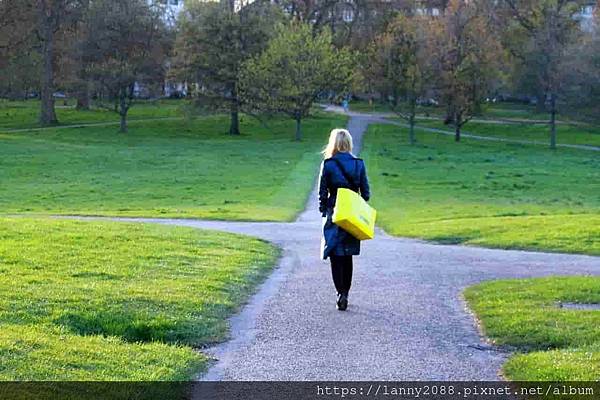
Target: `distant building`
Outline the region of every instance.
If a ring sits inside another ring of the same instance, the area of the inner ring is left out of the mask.
[[[184,0],[158,0],[158,2],[164,9],[164,17],[169,25],[174,25],[177,17],[184,7]],[[151,2],[154,0],[148,0]]]
[[[435,4],[430,4],[433,2],[423,1],[419,1],[414,12],[418,15],[424,15],[436,17],[441,15],[444,11],[439,5]]]
[[[589,1],[588,3],[581,7],[580,11],[575,14],[574,18],[579,20],[582,30],[589,32],[595,30],[595,14],[598,10],[597,9],[597,1]]]

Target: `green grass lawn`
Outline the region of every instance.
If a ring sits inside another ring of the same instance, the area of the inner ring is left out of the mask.
[[[541,120],[548,121],[550,117],[549,113],[537,113],[534,105],[522,104],[523,103],[502,102],[497,103],[488,103],[483,105],[483,117],[493,119],[522,119]],[[564,119],[565,115],[560,115],[559,119]]]
[[[0,218],[0,355],[1,361],[0,380],[188,380],[206,366],[207,357],[193,349],[224,339],[227,333],[226,318],[235,311],[270,270],[279,253],[274,247],[257,239],[219,232],[141,224],[22,218]]]
[[[549,144],[550,129],[548,125],[542,124],[522,124],[518,123],[508,124],[489,123],[476,121],[472,121],[463,126],[464,133],[469,133],[484,136],[489,136],[517,140],[523,140],[536,141]],[[570,144],[600,146],[600,126],[584,125],[558,124],[557,129],[557,143],[562,144]],[[453,132],[453,127],[444,125],[441,120],[420,120],[418,123],[419,126],[441,129]]]
[[[38,122],[40,110],[39,100],[17,101],[11,101],[0,99],[0,130],[34,128],[39,126]],[[82,111],[75,110],[75,100],[68,100],[65,106],[62,100],[57,100],[55,104],[57,117],[60,125],[112,122],[119,124],[119,115],[115,112],[104,108],[94,107],[90,110]],[[130,121],[149,118],[162,118],[183,117],[186,100],[157,100],[153,101],[141,100],[133,104],[128,114],[128,118]]]
[[[444,243],[461,243],[495,247],[583,253],[600,255],[600,159],[595,152],[569,149],[554,151],[539,146],[521,145],[464,139],[462,143],[455,143],[452,137],[417,131],[418,145],[408,145],[406,129],[387,125],[372,125],[366,137],[363,153],[373,188],[373,205],[378,211],[378,222],[385,230],[394,235],[423,238]]]
[[[548,113],[537,113],[534,106],[518,103],[502,102],[500,103],[486,103],[482,105],[481,114],[475,117],[479,119],[495,119],[518,120],[539,120],[548,121],[550,117]],[[355,100],[350,103],[350,109],[354,111],[363,112],[392,112],[390,105],[379,101],[374,101],[370,106],[367,100]],[[442,118],[446,115],[444,106],[417,106],[417,114],[420,116],[434,116]],[[567,117],[561,115],[559,119],[564,119]]]
[[[537,141],[549,144],[550,129],[548,124],[536,123],[521,123],[517,122],[509,123],[486,122],[485,120],[496,120],[517,121],[524,120],[549,121],[549,114],[537,114],[534,107],[520,104],[501,103],[484,105],[482,114],[475,117],[476,121],[471,121],[463,127],[464,133],[470,133],[483,136],[490,136],[508,139]],[[557,134],[557,143],[562,144],[571,144],[600,146],[600,126],[591,124],[573,122],[566,116],[560,116],[562,123],[558,123]],[[444,124],[445,110],[441,107],[419,107],[417,114],[417,126],[440,129],[453,133],[453,127]],[[375,101],[371,107],[366,101],[356,101],[351,103],[351,110],[359,112],[392,112],[391,108],[386,104]],[[391,117],[403,124],[407,121],[399,117]]]
[[[374,101],[371,105],[367,101],[363,100],[354,100],[349,103],[350,110],[356,112],[392,112],[391,108],[387,103],[383,103],[378,101]],[[336,105],[341,105],[340,103]]]
[[[225,116],[204,117],[191,120],[137,122],[131,125],[129,134],[120,134],[114,126],[46,130],[0,134],[0,213],[24,213],[141,216],[148,216],[245,220],[267,220],[290,221],[303,208],[318,169],[319,151],[333,127],[346,126],[346,117],[319,114],[303,123],[305,139],[301,142],[293,141],[294,121],[286,119],[274,119],[263,126],[253,119],[243,117],[241,127],[243,134],[238,137],[227,136],[228,120]]]
[[[544,381],[600,380],[600,310],[578,310],[559,308],[557,303],[600,303],[600,277],[574,276],[576,277],[554,277],[519,280],[506,280],[486,282],[466,289],[465,297],[480,321],[483,332],[497,345],[508,346],[517,352],[503,367],[504,374],[511,380]]]
[[[506,103],[484,105],[482,114],[475,117],[476,121],[469,122],[463,128],[464,132],[485,136],[491,136],[516,140],[531,140],[549,143],[549,125],[540,123],[521,123],[517,122],[509,123],[486,122],[485,120],[496,120],[517,121],[524,120],[549,121],[549,114],[537,114],[534,107],[520,104]],[[567,116],[560,116],[563,122],[558,124],[557,137],[558,143],[600,146],[600,126],[591,124],[571,122]],[[445,110],[441,107],[419,107],[417,111],[417,125],[424,127],[440,129],[453,132],[453,127],[444,124]],[[390,106],[376,101],[371,107],[366,101],[353,101],[350,110],[360,112],[377,112],[392,113]],[[399,117],[391,117],[403,124],[407,121]]]
[[[394,112],[391,107],[388,103],[383,103],[379,101],[374,101],[370,106],[368,101],[359,100],[350,102],[349,106],[351,111],[356,112],[362,112],[369,113],[373,112],[378,113],[392,113]],[[444,111],[442,107],[424,106],[417,106],[417,114],[421,116],[428,115],[435,116],[439,116],[443,115]]]

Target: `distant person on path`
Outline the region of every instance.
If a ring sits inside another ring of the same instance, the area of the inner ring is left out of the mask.
[[[349,103],[348,99],[344,98],[342,102],[342,106],[345,113],[348,113],[349,111]]]
[[[353,261],[352,256],[360,254],[360,241],[331,221],[338,188],[347,188],[359,193],[367,202],[370,197],[370,190],[365,166],[363,160],[355,157],[352,153],[353,143],[351,134],[345,129],[335,129],[330,132],[329,142],[323,151],[324,159],[321,168],[319,183],[319,209],[323,218],[323,233],[321,251],[323,259],[330,258],[332,275],[337,294],[336,308],[342,311],[346,310],[348,303],[348,297],[352,279],[353,267]]]

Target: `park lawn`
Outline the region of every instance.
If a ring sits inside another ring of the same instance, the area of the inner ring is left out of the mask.
[[[519,381],[547,381],[600,380],[600,310],[575,310],[558,307],[558,303],[567,303],[600,304],[600,276],[571,276],[569,277],[552,277],[529,279],[489,281],[465,289],[465,297],[477,317],[486,336],[495,344],[501,346],[507,346],[517,352],[504,364],[503,373],[508,379]]]
[[[3,130],[34,128],[39,127],[39,122],[40,104],[38,100],[12,101],[0,99],[0,132]],[[57,117],[60,125],[87,124],[111,122],[119,125],[119,115],[114,111],[93,106],[90,110],[75,110],[75,100],[68,100],[65,106],[60,98],[55,104]],[[128,114],[128,120],[133,121],[141,119],[172,118],[184,117],[185,111],[185,106],[189,103],[184,100],[139,100],[133,105]]]
[[[227,316],[233,314],[271,269],[279,254],[276,248],[258,239],[226,233],[157,225],[90,221],[60,220],[48,218],[0,217],[0,354],[0,380],[189,380],[206,366],[207,357],[194,349],[227,338]]]
[[[518,103],[502,102],[500,103],[486,103],[482,105],[481,114],[476,116],[477,119],[503,120],[514,121],[523,120],[546,121],[550,119],[549,113],[537,113],[534,106]],[[367,100],[359,100],[350,102],[350,107],[352,111],[363,112],[369,112],[392,113],[393,111],[389,104],[378,101],[374,101],[370,106]],[[436,117],[442,119],[446,116],[446,109],[442,106],[417,106],[417,117]],[[560,116],[560,119],[566,119],[566,116]]]
[[[535,106],[521,103],[503,102],[497,103],[489,103],[483,105],[483,117],[493,119],[507,119],[520,120],[518,119],[531,120],[548,121],[550,117],[549,113],[539,113],[535,111]],[[566,116],[561,115],[559,119],[564,119]]]
[[[321,113],[303,123],[304,141],[294,142],[294,121],[290,119],[272,119],[264,126],[254,119],[243,117],[241,124],[242,136],[228,136],[228,118],[224,116],[203,117],[191,120],[148,121],[132,124],[127,134],[120,134],[114,126],[46,130],[0,134],[0,169],[3,175],[0,181],[0,212],[7,214],[15,213],[139,216],[274,221],[290,221],[303,209],[318,170],[320,150],[332,128],[346,125],[346,117]]]
[[[563,215],[502,216],[463,218],[423,222],[404,228],[402,235],[416,237],[423,237],[443,244],[457,244],[466,243],[472,245],[510,249],[535,250],[541,250],[572,253],[584,253],[600,255],[600,215],[582,214],[567,214]]]
[[[373,101],[371,105],[367,100],[354,100],[349,103],[350,110],[354,112],[363,112],[370,113],[374,112],[379,113],[391,113],[392,111],[389,104],[378,101]]]
[[[517,140],[536,141],[542,143],[549,143],[550,131],[549,125],[545,124],[500,123],[488,122],[472,121],[463,126],[463,133]],[[600,146],[600,126],[580,124],[577,125],[564,123],[557,125],[557,143],[564,144]],[[442,120],[419,120],[417,125],[425,127],[440,129],[453,133],[453,127],[445,125]]]
[[[383,103],[379,101],[375,101],[370,105],[368,101],[364,100],[356,100],[349,103],[350,111],[356,112],[369,113],[388,113],[393,114],[394,112],[391,107],[388,103]],[[443,115],[444,109],[440,107],[426,106],[417,106],[417,115],[421,116],[428,115]]]
[[[473,244],[490,247],[583,253],[600,255],[600,159],[595,152],[569,149],[554,151],[538,146],[482,141],[466,138],[460,143],[455,143],[452,137],[417,130],[417,145],[408,145],[406,128],[388,125],[371,125],[366,136],[362,155],[366,161],[373,192],[372,203],[378,211],[378,224],[392,235],[422,238],[439,242]]]

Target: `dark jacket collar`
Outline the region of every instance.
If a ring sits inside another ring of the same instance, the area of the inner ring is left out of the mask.
[[[346,159],[350,159],[355,157],[349,152],[338,152],[333,157],[333,158]]]

